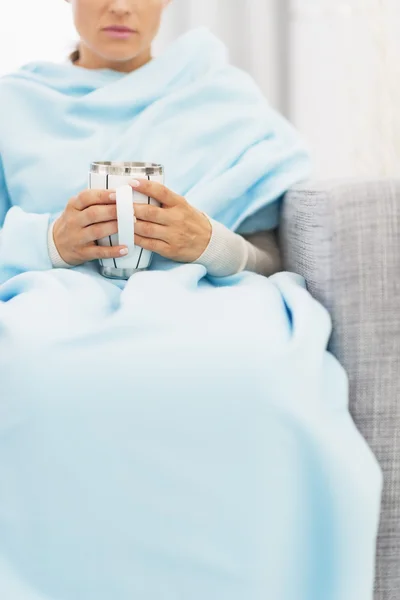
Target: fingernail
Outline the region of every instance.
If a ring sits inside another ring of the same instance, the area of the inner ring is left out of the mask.
[[[110,193],[109,198],[112,201],[116,200],[116,193]]]
[[[127,255],[129,251],[127,250],[129,249],[125,248],[120,250],[120,255],[125,256],[123,255]]]
[[[134,179],[130,181],[130,185],[135,188],[139,187],[140,185],[140,181]]]
[[[137,221],[137,219],[134,215],[133,220],[133,222],[136,223]]]

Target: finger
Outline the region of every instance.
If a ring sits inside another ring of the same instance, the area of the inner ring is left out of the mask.
[[[100,223],[89,226],[83,229],[83,243],[88,243],[102,239],[102,238],[110,236],[118,233],[118,223],[116,220],[105,223]]]
[[[129,182],[133,189],[159,202],[165,206],[174,206],[183,202],[184,198],[176,194],[160,183],[148,180],[141,179],[139,180],[133,180]]]
[[[158,224],[163,225],[171,224],[171,217],[165,209],[150,204],[134,203],[134,214],[138,220],[147,221]]]
[[[156,253],[162,255],[160,256],[168,257],[169,245],[164,241],[158,239],[152,238],[147,238],[137,234],[135,234],[135,238],[134,240],[136,245],[144,249],[149,250]]]
[[[152,205],[148,204],[134,203],[134,214],[138,220],[147,221],[158,224],[163,225],[168,225],[171,221],[171,217],[165,209]]]
[[[124,246],[98,246],[94,244],[89,246],[85,250],[85,259],[88,261],[111,258],[120,258],[128,253],[128,249]]]
[[[148,221],[143,221],[137,220],[135,224],[135,233],[142,237],[148,238],[152,238],[162,240],[168,242],[170,237],[169,228],[163,225],[152,223]]]
[[[116,204],[111,204],[107,205],[95,205],[91,206],[80,212],[79,217],[79,221],[83,228],[93,224],[98,223],[113,221],[117,219],[117,211]]]
[[[113,200],[110,199],[110,194],[113,193],[115,194],[115,190],[92,190],[88,189],[90,190],[85,190],[80,193],[76,197],[72,199],[72,205],[78,210],[82,211],[86,209],[91,206],[101,204],[115,204],[115,199]]]

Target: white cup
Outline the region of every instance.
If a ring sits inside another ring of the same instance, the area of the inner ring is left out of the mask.
[[[120,258],[100,260],[100,272],[106,277],[118,279],[127,279],[136,272],[147,269],[150,265],[153,253],[134,244],[134,220],[133,203],[142,203],[160,206],[155,200],[140,193],[127,184],[128,181],[137,178],[164,183],[164,170],[162,165],[150,163],[132,162],[93,162],[90,167],[89,178],[89,189],[116,189],[117,203],[118,233],[97,241],[99,246],[126,245],[128,249],[128,255]]]

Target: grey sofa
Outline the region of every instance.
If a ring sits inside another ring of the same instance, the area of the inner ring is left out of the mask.
[[[332,351],[346,368],[350,379],[350,410],[359,429],[378,458],[384,474],[384,489],[380,531],[377,550],[376,600],[400,600],[400,179],[368,182],[352,181],[303,184],[290,191],[284,200],[281,233],[285,268],[303,275],[307,281],[310,292],[330,311],[333,321]]]

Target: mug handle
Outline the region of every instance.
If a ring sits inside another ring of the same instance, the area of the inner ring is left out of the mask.
[[[133,208],[134,191],[131,186],[126,185],[116,188],[116,200],[118,229],[118,241],[119,245],[125,245],[128,249],[128,254],[124,257],[119,258],[118,261],[121,262],[132,257],[135,249],[134,236],[135,229],[134,224],[134,206]]]

